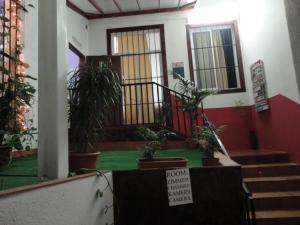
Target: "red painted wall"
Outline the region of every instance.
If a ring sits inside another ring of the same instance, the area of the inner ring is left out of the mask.
[[[231,107],[223,108],[209,109],[205,109],[205,113],[206,113],[210,121],[217,126],[222,125],[226,125],[225,130],[219,135],[224,145],[228,150],[247,149],[251,148],[250,137],[250,132],[252,128],[251,107],[247,106],[243,106],[239,107]]]
[[[252,123],[251,106],[242,106],[240,107],[231,107],[221,108],[205,109],[205,112],[211,122],[217,126],[226,125],[225,131],[219,135],[224,145],[228,150],[247,149],[251,148],[250,137],[250,131],[254,129],[252,127]],[[186,130],[190,131],[190,122],[188,113],[183,114],[181,110],[176,111],[176,108],[181,107],[179,102],[176,103],[176,99],[173,95],[171,99],[172,101],[173,121],[173,128],[183,134],[184,134]],[[201,115],[201,111],[199,108],[199,115]],[[201,119],[198,124],[201,125]],[[187,133],[190,135],[190,132]]]
[[[211,122],[218,126],[221,125],[226,125],[226,128],[220,136],[225,146],[229,150],[237,150],[250,149],[253,145],[250,133],[254,131],[256,135],[259,148],[264,149],[277,150],[286,151],[290,153],[292,161],[300,163],[300,104],[293,101],[288,98],[281,95],[277,95],[269,99],[270,109],[263,112],[257,113],[254,106],[231,107],[223,108],[205,109],[205,112]],[[183,127],[182,118],[181,119],[178,127]],[[178,128],[174,117],[174,126]]]
[[[251,144],[250,131],[255,131],[257,138],[259,148],[262,149],[276,150],[289,152],[292,161],[300,163],[300,104],[297,103],[282,95],[278,95],[269,99],[270,108],[271,109],[263,112],[257,113],[254,106],[244,107],[217,108],[215,109],[204,109],[209,118],[214,124],[219,125],[223,124],[227,125],[226,130],[220,136],[226,148],[230,150],[249,149],[251,148]]]
[[[254,107],[252,107],[253,126],[256,131],[260,148],[275,150],[280,150],[289,152],[291,156],[292,161],[300,163],[300,104],[297,103],[281,95],[277,95],[269,99],[270,110],[259,113],[256,112]]]

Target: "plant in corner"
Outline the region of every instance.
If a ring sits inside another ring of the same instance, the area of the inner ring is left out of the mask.
[[[143,154],[141,159],[138,159],[138,165],[140,169],[161,168],[184,167],[186,167],[187,163],[187,160],[183,158],[176,157],[166,158],[157,157],[156,152],[156,151],[161,149],[162,144],[167,138],[176,136],[177,135],[173,132],[163,129],[157,132],[154,131],[146,127],[141,126],[137,128],[137,133],[136,131],[137,136],[138,136],[145,141],[145,144],[143,148]]]
[[[97,157],[99,153],[95,148],[95,144],[99,141],[101,133],[103,129],[105,121],[114,107],[118,104],[121,94],[121,89],[119,75],[112,70],[112,66],[111,59],[108,57],[102,60],[96,65],[85,65],[74,71],[68,83],[69,94],[69,115],[70,127],[69,132],[71,152],[70,153],[69,162],[70,170],[77,171],[81,168],[95,169]],[[90,158],[93,159],[91,163],[87,160]]]
[[[33,139],[37,129],[32,126],[32,120],[26,118],[26,115],[32,105],[33,100],[36,89],[28,80],[36,80],[35,78],[29,75],[25,74],[24,70],[30,66],[21,60],[21,55],[23,51],[23,46],[17,35],[16,38],[16,46],[8,52],[7,51],[6,45],[9,45],[11,40],[12,30],[18,33],[20,32],[18,27],[14,26],[6,16],[6,11],[11,12],[11,10],[6,10],[2,9],[4,13],[0,16],[0,21],[3,29],[0,35],[3,39],[5,46],[4,50],[1,53],[1,59],[3,63],[0,67],[0,75],[1,79],[0,84],[0,167],[5,165],[10,162],[12,149],[20,150],[26,148],[26,149],[30,148],[30,143]],[[18,2],[16,2],[16,9],[20,9],[27,12],[26,8]],[[32,7],[34,6],[30,5],[28,6]],[[9,63],[6,62],[7,59]]]

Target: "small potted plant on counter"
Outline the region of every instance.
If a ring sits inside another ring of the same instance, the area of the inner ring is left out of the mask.
[[[165,158],[156,156],[156,151],[161,149],[161,146],[164,141],[169,137],[176,135],[174,132],[171,132],[167,130],[161,130],[157,132],[154,131],[146,127],[138,127],[137,131],[137,135],[145,141],[145,146],[144,144],[143,151],[144,151],[142,156],[143,158],[138,159],[138,167],[141,169],[148,169],[165,168],[169,168],[186,167],[187,165],[187,159],[179,157],[167,157],[169,158],[163,157]]]
[[[219,158],[214,157],[214,153],[220,151],[220,147],[216,137],[215,134],[219,134],[220,133],[224,130],[225,126],[226,125],[222,125],[218,127],[216,127],[211,124],[199,128],[201,129],[200,130],[200,137],[198,141],[200,148],[204,151],[205,155],[205,156],[202,161],[203,166],[214,166],[219,165]]]
[[[98,62],[99,64],[88,65],[82,66],[73,73],[68,83],[69,95],[69,112],[70,130],[69,128],[70,146],[69,163],[70,171],[78,171],[81,169],[96,169],[96,163],[99,152],[95,148],[95,144],[99,141],[99,137],[103,131],[104,123],[112,110],[118,104],[121,94],[121,89],[119,76],[116,72],[112,70],[112,66],[111,59],[108,57]]]

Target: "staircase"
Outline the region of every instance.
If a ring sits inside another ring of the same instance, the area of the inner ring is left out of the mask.
[[[262,150],[248,150],[230,154],[233,160],[234,160],[242,165],[242,169],[244,180],[249,189],[253,194],[257,221],[257,225],[300,225],[300,165],[295,163],[290,163],[289,154],[285,152]]]

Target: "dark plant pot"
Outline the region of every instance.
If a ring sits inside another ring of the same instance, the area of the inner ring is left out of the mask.
[[[187,159],[178,157],[174,157],[172,158],[155,158],[152,160],[142,159],[138,159],[138,168],[141,169],[154,169],[171,168],[186,167],[187,165]]]
[[[186,143],[182,140],[166,140],[162,142],[161,145],[161,149],[171,149],[180,148],[184,148],[186,147]]]
[[[186,148],[189,149],[197,149],[198,147],[198,143],[194,142],[196,141],[192,141],[188,140],[190,141],[186,141]]]
[[[95,170],[96,168],[96,163],[98,156],[101,153],[99,152],[84,153],[70,152],[69,155],[69,170],[73,172],[77,172],[83,169]]]
[[[218,166],[220,165],[219,158],[203,158],[202,161],[202,165],[205,166]]]
[[[38,153],[37,149],[31,149],[29,150],[23,150],[13,151],[12,154],[12,158],[18,158],[31,156],[39,154]]]
[[[0,145],[0,168],[8,165],[12,158],[12,147],[3,145]]]

